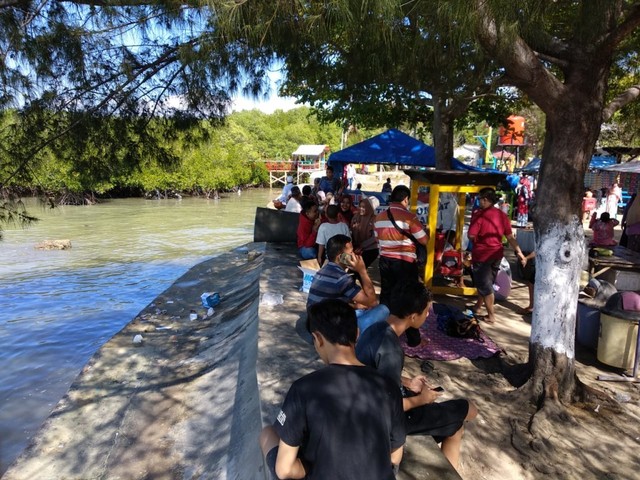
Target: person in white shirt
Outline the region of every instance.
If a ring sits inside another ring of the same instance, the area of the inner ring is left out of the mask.
[[[286,179],[286,184],[283,188],[281,195],[278,198],[279,201],[286,204],[291,193],[291,191],[294,186],[293,181],[293,177],[291,176],[287,176]]]
[[[289,212],[300,213],[302,209],[300,202],[302,195],[300,190],[298,186],[292,186],[291,192],[289,200],[287,201],[285,211]]]
[[[318,263],[322,266],[324,259],[325,251],[328,240],[335,235],[340,234],[345,235],[350,238],[351,237],[349,227],[338,219],[339,207],[336,205],[328,205],[325,210],[327,221],[321,224],[318,230],[316,241],[318,245]]]
[[[352,164],[348,164],[346,168],[346,176],[347,178],[349,191],[353,189],[353,184],[356,177],[356,172],[355,168]]]

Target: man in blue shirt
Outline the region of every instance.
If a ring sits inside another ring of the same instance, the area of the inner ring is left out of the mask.
[[[342,183],[339,178],[335,177],[334,172],[334,168],[331,166],[326,166],[326,176],[322,177],[320,181],[319,190],[327,193],[331,193],[337,195],[341,192],[342,188]]]

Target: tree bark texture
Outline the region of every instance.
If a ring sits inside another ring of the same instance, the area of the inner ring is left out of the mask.
[[[575,379],[575,331],[578,293],[580,274],[585,256],[584,235],[581,223],[576,219],[569,224],[565,225],[559,223],[539,236],[537,243],[535,296],[530,343],[530,362],[533,368],[532,385],[533,398],[538,401],[548,397],[557,398],[564,402],[572,398]]]
[[[533,367],[533,389],[534,399],[553,397],[570,402],[575,386],[575,327],[580,275],[586,261],[584,233],[580,213],[580,208],[584,190],[584,176],[600,131],[606,75],[596,76],[583,70],[584,77],[579,81],[588,87],[581,90],[567,90],[554,109],[547,113],[546,122],[547,129],[536,204],[533,213],[536,236],[536,260],[535,305],[530,343],[530,361]]]
[[[436,159],[436,169],[443,170],[449,170],[453,167],[451,160],[453,156],[453,121],[446,104],[446,98],[434,92],[433,97],[434,110],[433,131],[433,135]]]

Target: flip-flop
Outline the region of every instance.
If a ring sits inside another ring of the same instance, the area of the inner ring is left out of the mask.
[[[430,361],[426,360],[421,363],[421,371],[425,373],[430,373],[434,370],[434,366]]]
[[[520,313],[524,315],[531,314],[533,313],[533,308],[521,308],[520,311]]]

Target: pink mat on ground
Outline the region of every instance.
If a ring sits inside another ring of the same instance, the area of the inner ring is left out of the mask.
[[[438,328],[437,316],[432,308],[424,324],[420,329],[422,340],[421,346],[413,347],[406,346],[406,339],[403,334],[400,339],[404,351],[407,356],[419,358],[423,360],[444,360],[442,361],[454,360],[463,357],[471,359],[492,357],[503,350],[489,338],[483,330],[481,336],[483,342],[475,339],[467,338],[458,338],[449,336],[443,331]]]

